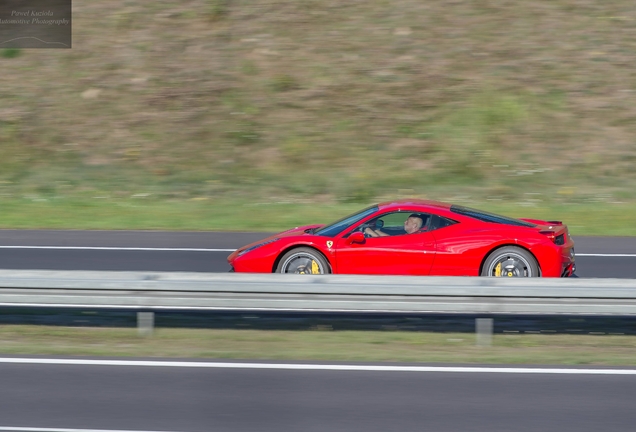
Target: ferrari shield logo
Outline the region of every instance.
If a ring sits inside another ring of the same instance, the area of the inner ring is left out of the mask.
[[[333,241],[327,241],[326,244],[328,248],[331,248],[333,245]]]

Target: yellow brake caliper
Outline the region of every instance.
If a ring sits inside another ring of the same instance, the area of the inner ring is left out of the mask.
[[[498,263],[495,269],[495,277],[501,277],[501,263]]]
[[[315,260],[312,260],[311,265],[311,273],[314,274],[320,274],[320,270],[318,264]]]

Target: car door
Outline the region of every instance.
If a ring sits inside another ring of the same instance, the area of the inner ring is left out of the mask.
[[[335,247],[335,258],[337,273],[344,274],[376,274],[399,275],[428,275],[435,256],[435,239],[431,233],[424,231],[408,234],[397,225],[407,219],[411,211],[390,212],[371,221],[380,220],[386,222],[381,229],[391,234],[386,236],[364,238],[360,243],[351,241],[351,233],[359,231],[360,225],[356,227],[350,232],[337,240]]]

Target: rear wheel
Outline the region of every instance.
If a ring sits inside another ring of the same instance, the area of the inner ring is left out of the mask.
[[[533,255],[527,251],[521,248],[512,246],[507,246],[493,251],[487,258],[484,264],[481,275],[495,277],[539,277],[539,270],[537,262]]]
[[[329,264],[322,254],[314,249],[305,247],[301,247],[290,250],[282,256],[276,269],[276,273],[309,274],[325,274],[332,273]]]

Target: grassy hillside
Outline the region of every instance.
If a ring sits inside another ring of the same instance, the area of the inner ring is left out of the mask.
[[[636,10],[630,0],[533,0],[524,2],[500,0],[194,0],[190,1],[74,0],[73,50],[0,50],[0,204],[93,201],[132,202],[239,199],[248,202],[290,201],[295,202],[358,203],[398,196],[413,196],[457,201],[534,206],[554,202],[604,207],[636,202],[636,77],[633,60],[636,49]]]

